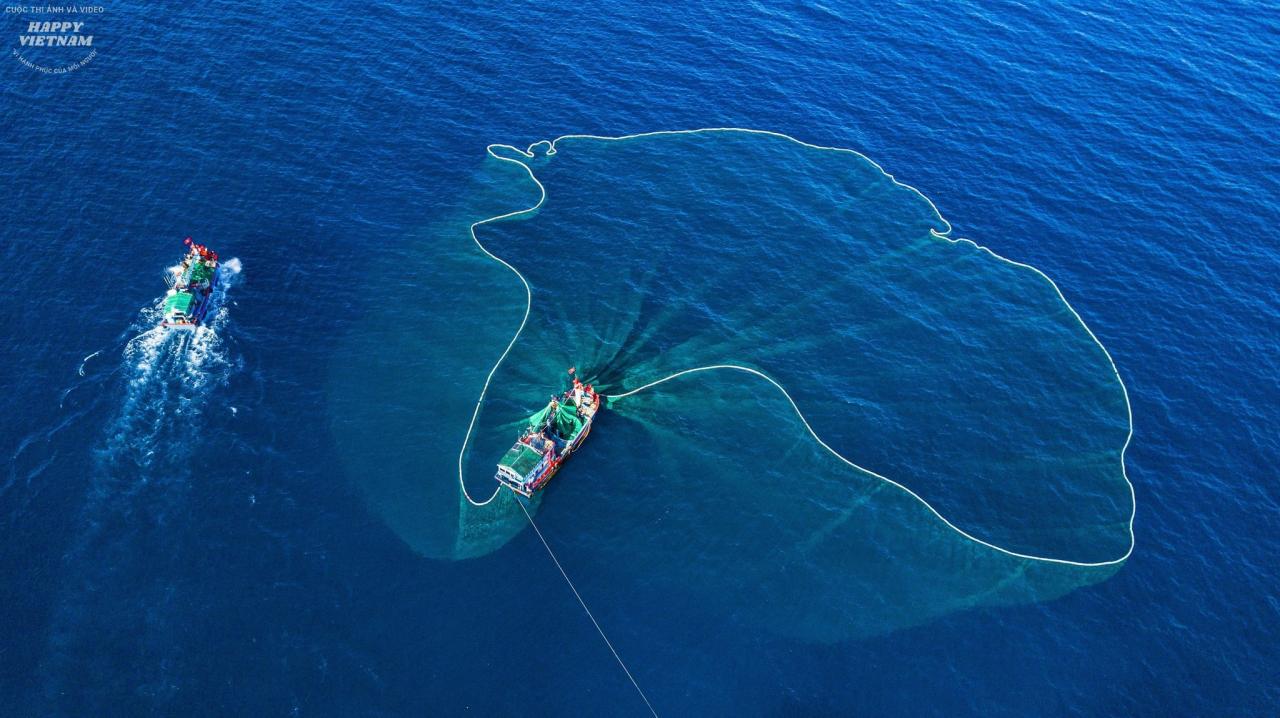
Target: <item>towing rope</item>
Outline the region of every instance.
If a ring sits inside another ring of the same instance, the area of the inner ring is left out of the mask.
[[[659,717],[649,700],[634,678],[627,666],[618,653],[569,577],[552,549],[521,500],[517,495],[514,499],[521,508],[532,527],[579,603],[586,613],[615,659],[648,708],[654,718]]]

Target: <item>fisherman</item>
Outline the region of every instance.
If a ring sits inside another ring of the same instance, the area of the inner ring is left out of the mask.
[[[583,385],[576,377],[573,381],[573,385],[571,393],[571,402],[576,406],[581,407],[583,398]]]
[[[540,432],[531,437],[537,439],[537,444],[531,444],[538,452],[544,454],[556,447],[554,443],[544,432]]]

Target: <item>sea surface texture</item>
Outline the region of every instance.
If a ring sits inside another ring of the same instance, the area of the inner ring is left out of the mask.
[[[599,7],[374,4],[110,6],[93,18],[95,59],[61,76],[0,59],[0,168],[8,193],[0,235],[0,542],[0,703],[10,715],[649,715],[704,715],[1271,715],[1280,703],[1280,494],[1277,490],[1280,175],[1279,14],[1261,3],[982,4],[785,8],[713,3],[690,9],[621,2]],[[610,398],[585,446],[525,509],[492,482],[493,464],[572,367]],[[189,234],[227,259],[212,321],[198,331],[155,331],[165,272]],[[10,12],[0,22],[15,37],[29,18]]]

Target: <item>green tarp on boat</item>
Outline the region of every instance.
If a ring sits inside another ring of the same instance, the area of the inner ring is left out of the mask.
[[[554,429],[559,436],[566,440],[572,439],[583,426],[583,421],[577,415],[576,408],[561,404],[554,418]],[[530,427],[537,429],[544,425],[547,420],[547,415],[551,405],[549,405],[531,417],[529,423]]]
[[[163,312],[167,315],[175,311],[186,314],[194,302],[194,296],[186,292],[179,292],[169,296],[165,301],[163,307]]]
[[[193,284],[197,284],[209,279],[213,276],[215,269],[202,262],[195,262],[189,271],[188,282]]]

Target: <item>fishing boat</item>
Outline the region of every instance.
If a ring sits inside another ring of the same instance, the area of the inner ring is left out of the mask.
[[[170,269],[165,278],[170,287],[162,306],[162,325],[167,327],[184,326],[198,326],[203,322],[213,303],[214,292],[219,280],[218,254],[188,237],[183,241],[189,250],[180,264]]]
[[[552,397],[546,407],[532,416],[519,438],[498,464],[495,479],[522,496],[529,497],[546,485],[567,459],[583,442],[589,434],[595,417],[601,405],[602,398],[591,385],[583,385],[577,378],[573,378],[571,389]]]

